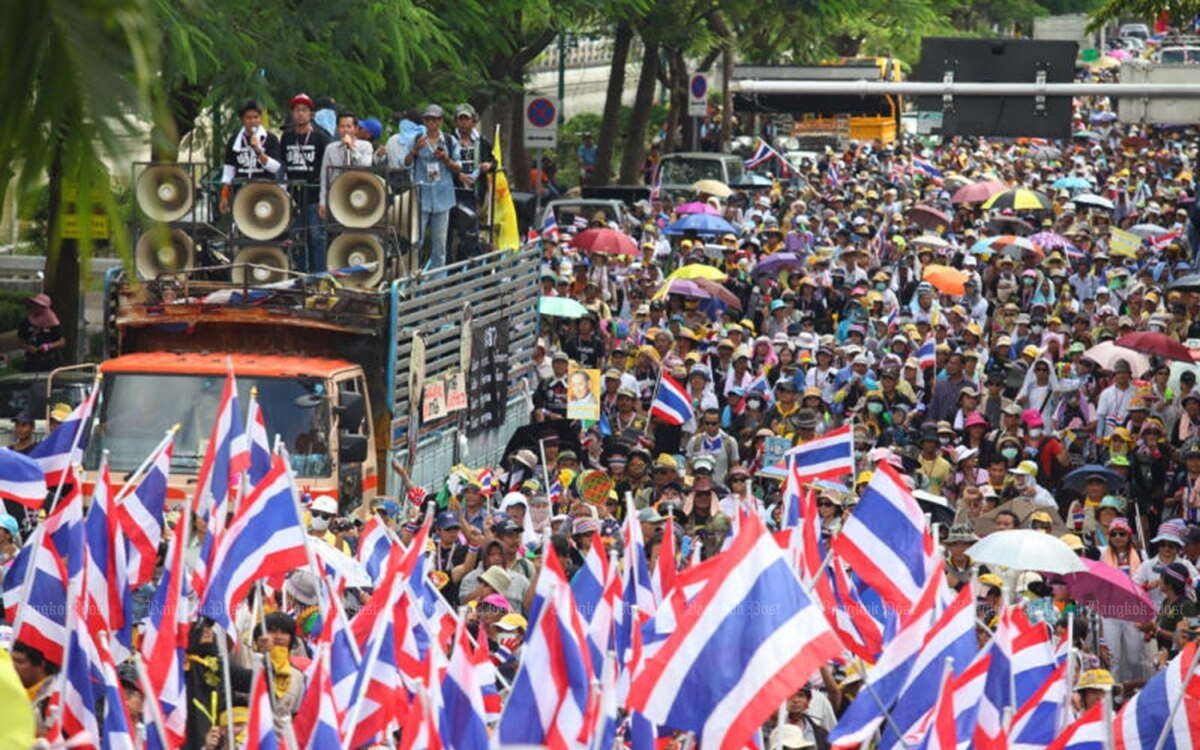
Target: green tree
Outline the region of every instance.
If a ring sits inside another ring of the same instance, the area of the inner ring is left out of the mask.
[[[157,51],[153,18],[146,0],[47,0],[33,3],[7,3],[0,19],[0,100],[8,105],[0,109],[0,195],[15,175],[17,189],[24,195],[44,179],[49,180],[48,249],[46,288],[53,298],[67,338],[69,357],[76,351],[80,287],[80,261],[86,261],[92,242],[88,222],[80,222],[84,234],[78,241],[63,237],[63,198],[70,198],[80,216],[87,216],[98,203],[109,217],[113,242],[118,248],[129,248],[104,161],[123,167],[126,157],[123,142],[138,137],[138,121],[159,119],[155,83]]]

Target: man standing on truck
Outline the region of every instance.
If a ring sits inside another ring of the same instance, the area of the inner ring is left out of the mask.
[[[319,197],[320,169],[323,162],[324,152],[331,139],[324,131],[313,124],[313,102],[307,94],[299,93],[290,102],[294,127],[283,134],[282,145],[289,188],[297,207],[296,227],[304,233],[306,247],[303,270],[311,273],[324,271],[325,241],[324,227],[319,214]],[[320,260],[321,266],[315,265]]]
[[[222,174],[222,186],[219,209],[222,214],[227,213],[230,205],[232,186],[235,182],[244,182],[255,178],[272,177],[278,173],[281,167],[281,149],[279,139],[262,127],[262,107],[256,100],[250,99],[242,103],[238,111],[242,126],[226,145]]]
[[[425,132],[416,137],[410,148],[407,141],[402,141],[401,165],[412,168],[412,181],[420,186],[420,244],[429,235],[431,248],[429,268],[434,269],[445,265],[450,211],[455,204],[454,182],[461,172],[459,147],[457,141],[441,131],[445,111],[438,105],[430,104],[421,115]]]
[[[328,193],[331,182],[336,178],[338,169],[349,167],[369,167],[373,165],[374,155],[371,144],[357,139],[358,120],[353,112],[343,110],[338,113],[336,134],[337,142],[328,144],[324,152],[320,173],[319,214],[322,220],[329,220]],[[322,256],[319,268],[324,269],[324,260]]]
[[[477,128],[478,118],[476,111],[469,103],[463,103],[455,109],[455,128],[454,135],[458,143],[461,171],[458,176],[456,194],[458,205],[478,212],[478,193],[479,181],[494,169],[493,146],[490,140],[480,134]]]
[[[583,135],[583,141],[578,148],[577,153],[580,170],[580,185],[590,185],[592,181],[592,175],[595,167],[598,148],[594,141],[592,133],[586,131]]]

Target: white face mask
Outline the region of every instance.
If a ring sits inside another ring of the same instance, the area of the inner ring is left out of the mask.
[[[1040,438],[1044,432],[1040,429],[1031,429],[1029,432],[1029,437],[1035,439]]]
[[[310,526],[313,530],[320,531],[326,531],[329,525],[329,519],[324,517],[313,516],[310,522]]]

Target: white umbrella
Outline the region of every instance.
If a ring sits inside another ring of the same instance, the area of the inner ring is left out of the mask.
[[[1098,208],[1105,210],[1112,210],[1116,207],[1110,200],[1094,194],[1084,194],[1074,197],[1071,202],[1078,206],[1086,206]]]
[[[375,584],[365,569],[357,560],[334,547],[321,539],[312,538],[311,543],[319,566],[324,569],[320,571],[329,579],[339,577],[345,579],[347,587],[372,588]]]
[[[1128,362],[1135,377],[1140,377],[1150,366],[1149,358],[1143,354],[1127,348],[1118,346],[1113,341],[1107,341],[1085,350],[1083,357],[1099,364],[1104,369],[1111,370],[1118,359],[1123,359]]]
[[[923,245],[939,249],[949,247],[949,242],[936,235],[930,234],[923,234],[910,241],[909,245]]]
[[[974,562],[1003,566],[1019,570],[1028,570],[1061,574],[1086,572],[1086,568],[1073,551],[1057,538],[1043,532],[1026,529],[994,531],[967,549],[967,554]]]

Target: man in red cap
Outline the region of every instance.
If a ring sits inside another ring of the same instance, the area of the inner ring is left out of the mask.
[[[324,270],[324,266],[317,267],[313,264],[325,256],[325,237],[324,226],[318,214],[320,173],[324,152],[330,138],[324,131],[313,124],[314,110],[313,100],[304,92],[292,97],[290,104],[293,127],[286,131],[281,139],[288,184],[297,206],[296,228],[304,231],[306,246],[305,256],[300,259],[306,271],[315,272]]]

